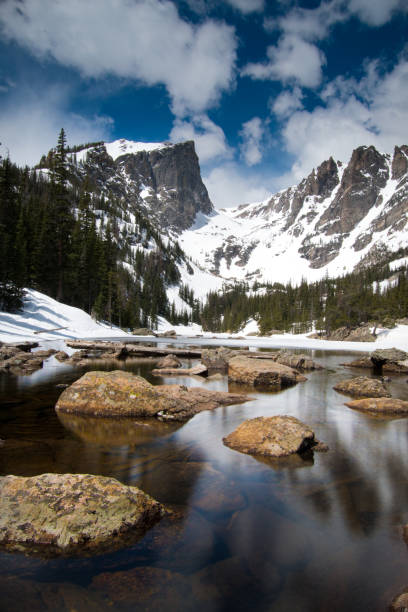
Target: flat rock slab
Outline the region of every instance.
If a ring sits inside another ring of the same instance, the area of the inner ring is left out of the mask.
[[[87,556],[117,549],[136,541],[165,514],[165,509],[161,504],[135,487],[126,486],[112,478],[82,474],[43,474],[38,476],[28,477],[7,476],[0,478],[0,548],[4,550],[48,557],[61,556]]]
[[[315,438],[314,431],[295,417],[287,416],[275,416],[273,417],[259,417],[245,421],[233,432],[223,439],[223,443],[227,446],[243,453],[273,457],[284,457],[296,453],[301,453],[320,444]]]
[[[351,408],[363,411],[374,413],[396,415],[408,415],[408,401],[405,401],[398,399],[383,397],[378,398],[369,398],[354,400],[345,404],[346,405]]]
[[[229,360],[228,365],[228,380],[236,382],[256,386],[261,386],[275,389],[279,389],[294,385],[299,382],[302,382],[307,380],[303,375],[288,366],[266,359],[254,359],[239,355]]]
[[[154,369],[150,372],[155,376],[164,376],[168,375],[173,376],[194,376],[192,375],[201,376],[207,376],[208,370],[206,366],[202,364],[199,364],[191,368],[168,368]]]
[[[363,397],[371,398],[380,397],[392,397],[383,381],[376,379],[361,376],[339,382],[333,388],[337,391],[349,395],[362,398]]]
[[[213,391],[201,388],[188,388],[182,385],[172,385],[154,386],[140,376],[136,376],[128,372],[119,370],[110,372],[96,371],[88,372],[69,387],[63,391],[56,405],[56,410],[67,413],[109,417],[125,416],[130,417],[155,417],[162,420],[184,421],[204,410],[212,410],[220,406],[241,403],[251,399],[246,395]]]

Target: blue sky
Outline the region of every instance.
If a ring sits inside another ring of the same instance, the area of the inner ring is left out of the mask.
[[[297,182],[331,155],[346,162],[355,146],[372,144],[384,152],[392,152],[394,145],[408,144],[408,0],[331,0],[321,1],[263,0],[69,0],[1,0],[0,7],[0,138],[3,155],[7,149],[13,162],[33,164],[55,144],[59,129],[64,126],[70,144],[121,138],[140,141],[195,140],[206,185],[216,206],[221,207],[259,200],[270,193]]]

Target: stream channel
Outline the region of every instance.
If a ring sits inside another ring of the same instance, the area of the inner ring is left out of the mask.
[[[359,375],[372,375],[366,370],[349,369],[340,364],[358,357],[356,352],[308,351],[325,369],[306,374],[308,381],[280,392],[264,392],[229,384],[226,376],[208,380],[195,377],[152,377],[150,360],[97,361],[82,369],[58,363],[52,357],[41,370],[29,376],[0,375],[0,438],[6,441],[0,449],[0,473],[28,476],[44,473],[90,473],[114,477],[123,483],[137,486],[180,514],[181,520],[158,523],[138,544],[120,551],[90,558],[45,560],[0,552],[0,610],[23,612],[41,610],[87,612],[107,610],[192,611],[266,611],[289,612],[384,611],[408,583],[408,551],[400,527],[408,522],[408,419],[374,417],[354,411],[344,405],[348,398],[331,389],[337,381]],[[53,409],[61,390],[57,385],[73,382],[88,369],[112,370],[121,367],[145,377],[153,384],[173,383],[249,393],[254,400],[198,414],[186,423],[168,423],[58,416]],[[281,460],[256,459],[225,447],[221,440],[247,418],[281,414],[293,415],[313,427],[316,437],[329,445],[329,452]],[[391,375],[389,386],[393,396],[408,400],[407,375]],[[182,360],[188,368],[198,361]]]

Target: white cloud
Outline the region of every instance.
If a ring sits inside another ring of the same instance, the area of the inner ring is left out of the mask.
[[[295,111],[303,108],[302,97],[302,93],[300,87],[296,87],[292,90],[283,90],[275,99],[271,99],[269,103],[271,110],[278,118],[282,119],[286,118]]]
[[[314,9],[309,9],[296,7],[278,19],[265,19],[264,26],[267,31],[280,30],[287,35],[292,35],[308,41],[314,41],[326,39],[332,25],[340,21],[344,21],[348,17],[343,0],[331,0],[328,2],[323,2]]]
[[[20,0],[3,0],[0,20],[5,38],[16,42],[43,60],[51,57],[63,65],[77,69],[86,77],[100,77],[108,75],[138,80],[150,86],[160,84],[165,86],[171,99],[173,112],[178,115],[190,112],[201,112],[218,102],[221,93],[233,87],[234,81],[237,42],[234,29],[226,24],[209,20],[195,26],[181,19],[174,4],[166,0],[140,0],[134,3],[127,0],[89,0],[85,2],[81,0],[31,0],[24,2]]]
[[[267,51],[268,61],[263,63],[252,63],[247,65],[241,73],[245,76],[249,76],[255,79],[267,79],[280,81],[284,83],[289,83],[294,82],[304,87],[314,88],[318,86],[322,79],[322,67],[326,62],[324,54],[313,44],[298,37],[290,34],[282,36],[276,46],[268,46]]]
[[[194,140],[197,152],[200,162],[204,164],[212,160],[222,158],[230,158],[232,155],[232,151],[228,145],[222,128],[218,126],[205,115],[195,116],[188,121],[184,121],[176,119],[169,137],[172,142],[179,142],[187,140]]]
[[[258,164],[262,159],[262,142],[264,135],[264,126],[262,121],[259,117],[255,117],[244,123],[240,132],[240,136],[242,141],[240,146],[241,154],[248,166],[252,166]]]
[[[259,12],[263,11],[264,7],[264,0],[226,0],[230,5],[239,10],[244,14],[248,14],[254,12]]]
[[[223,208],[235,206],[244,203],[249,203],[266,199],[271,193],[270,189],[265,185],[260,176],[251,175],[250,177],[246,176],[244,169],[233,163],[227,163],[210,171],[203,179],[208,191],[211,200],[217,208]]]
[[[350,0],[349,5],[349,11],[352,13],[357,15],[360,20],[370,26],[379,26],[383,25],[389,21],[397,11],[401,11],[408,12],[408,6],[405,0]]]
[[[289,174],[281,178],[280,187],[296,182],[308,174],[314,168],[330,156],[347,161],[355,147],[362,145],[373,145],[382,152],[392,152],[394,146],[408,142],[408,107],[406,103],[408,96],[408,59],[402,58],[390,73],[383,74],[377,62],[373,62],[367,66],[365,77],[359,81],[352,79],[339,78],[329,84],[323,92],[324,106],[320,106],[311,111],[300,111],[291,115],[282,131],[284,148],[296,158]]]
[[[59,87],[43,90],[39,96],[30,91],[16,93],[0,115],[0,128],[1,140],[3,147],[2,152],[8,151],[12,161],[20,165],[33,165],[39,162],[42,155],[47,153],[49,149],[55,146],[60,128],[64,127],[70,144],[77,144],[100,140],[109,140],[114,120],[105,116],[98,116],[90,118],[66,111],[66,106],[68,95],[67,91]]]

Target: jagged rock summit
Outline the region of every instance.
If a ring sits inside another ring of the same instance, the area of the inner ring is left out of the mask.
[[[206,269],[227,279],[271,281],[275,282],[300,281],[303,277],[310,281],[317,280],[325,275],[338,276],[350,271],[361,263],[376,263],[388,252],[394,252],[408,245],[406,226],[408,206],[408,145],[396,146],[392,156],[378,152],[373,146],[361,146],[354,150],[347,165],[330,157],[296,186],[283,190],[264,201],[220,211],[200,223],[200,228],[182,233],[180,243],[188,255],[204,263]]]
[[[198,213],[211,214],[213,209],[207,190],[201,178],[199,163],[195,150],[194,141],[188,141],[176,144],[168,143],[140,143],[122,139],[109,143],[98,143],[76,153],[76,163],[82,165],[91,175],[93,179],[102,189],[106,186],[119,197],[125,198],[129,205],[138,205],[145,209],[162,230],[171,229],[177,233],[192,226]]]
[[[408,246],[407,232],[408,192],[408,145],[396,146],[392,155],[380,153],[373,145],[355,148],[347,164],[330,157],[297,185],[281,191],[263,201],[215,211],[201,177],[198,158],[192,141],[177,143],[140,143],[121,139],[112,143],[94,143],[72,154],[72,171],[87,175],[100,192],[112,194],[123,204],[125,214],[140,210],[161,234],[177,240],[188,257],[208,273],[226,280],[285,282],[290,280],[297,283],[303,278],[311,282],[327,275],[334,277],[351,271],[363,263],[376,264],[386,255]]]

